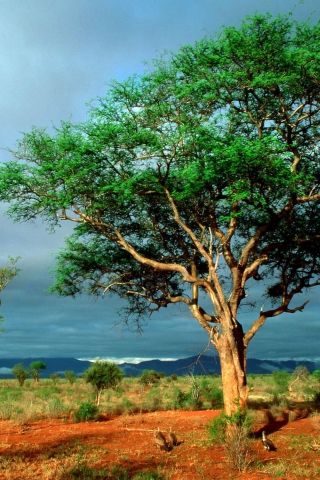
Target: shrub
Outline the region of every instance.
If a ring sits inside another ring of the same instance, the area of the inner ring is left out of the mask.
[[[18,381],[20,386],[22,387],[25,381],[29,376],[30,372],[26,369],[23,363],[18,363],[12,367],[11,372],[13,375]]]
[[[251,442],[249,435],[251,428],[251,421],[246,412],[244,413],[239,410],[236,413],[230,416],[222,413],[212,421],[212,423],[208,425],[209,433],[209,439],[214,443],[224,444],[227,457],[233,468],[235,468],[240,472],[244,472],[251,462]]]
[[[158,388],[154,387],[143,397],[142,407],[143,411],[155,411],[164,409],[163,400],[161,393]]]
[[[60,374],[56,373],[50,375],[50,378],[53,382],[55,386],[56,384],[60,378]]]
[[[188,394],[183,392],[182,390],[177,387],[175,387],[174,392],[174,398],[173,405],[175,409],[178,409],[183,407],[185,403],[188,399]]]
[[[320,381],[320,370],[314,370],[312,374],[312,377],[316,379],[319,383]]]
[[[213,408],[222,408],[223,406],[223,393],[222,389],[218,387],[211,382],[210,382],[205,378],[201,381],[201,385],[200,389],[201,393],[208,402],[210,402],[210,406]]]
[[[156,372],[155,370],[143,370],[139,380],[142,385],[147,386],[152,386],[158,384],[161,379],[165,377],[165,374],[160,372]]]
[[[289,383],[291,377],[289,373],[286,371],[276,371],[272,374],[274,382],[276,386],[276,391],[279,393],[284,393],[288,391]]]
[[[98,416],[98,407],[95,405],[89,402],[83,402],[80,406],[77,412],[75,412],[73,416],[76,423],[77,422],[83,422],[93,420],[97,420]]]
[[[227,425],[227,421],[226,417],[224,413],[222,413],[215,418],[214,418],[210,424],[208,424],[209,440],[214,444],[220,444],[224,443],[225,439],[225,434]]]
[[[74,372],[72,371],[65,371],[64,373],[66,378],[72,386],[74,384],[76,380],[76,376]]]
[[[312,401],[315,407],[318,408],[320,407],[320,392],[319,390],[314,392],[312,397]]]

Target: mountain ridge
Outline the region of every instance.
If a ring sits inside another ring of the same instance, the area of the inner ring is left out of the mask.
[[[126,376],[139,376],[145,370],[153,370],[170,375],[175,374],[179,376],[185,375],[191,373],[195,375],[204,374],[221,374],[219,357],[206,355],[198,355],[182,359],[172,360],[160,360],[158,359],[142,361],[138,363],[131,363],[127,362],[119,363],[118,366],[124,371]],[[39,360],[46,364],[46,369],[40,372],[41,378],[49,378],[51,374],[58,373],[63,377],[66,370],[72,371],[79,376],[93,363],[88,360],[79,360],[74,358],[64,357],[49,358],[41,357],[35,358],[8,358],[0,359],[0,378],[12,378],[11,369],[15,364],[22,363],[27,367],[34,361]],[[249,358],[247,361],[247,373],[262,374],[269,374],[274,371],[283,370],[292,373],[297,366],[303,365],[311,372],[316,369],[320,368],[320,362],[305,360],[277,360]]]

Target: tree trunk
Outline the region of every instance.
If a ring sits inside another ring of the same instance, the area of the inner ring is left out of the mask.
[[[103,389],[97,389],[96,392],[96,396],[95,400],[96,406],[98,406],[99,408],[102,393],[103,391]]]
[[[238,411],[243,411],[246,405],[249,391],[249,388],[246,383],[246,368],[245,353],[241,345],[231,345],[236,342],[230,342],[227,334],[222,334],[219,340],[219,352],[221,368],[224,405],[224,411],[226,415],[232,415]]]

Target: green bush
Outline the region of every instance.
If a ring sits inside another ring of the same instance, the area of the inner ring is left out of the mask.
[[[226,439],[227,426],[235,426],[248,432],[250,431],[251,427],[251,420],[247,412],[242,412],[239,410],[231,416],[229,416],[222,412],[215,418],[212,421],[208,426],[209,436],[209,440],[213,443],[218,443],[220,444],[225,443]]]
[[[74,372],[72,371],[65,371],[64,373],[65,377],[69,382],[72,386],[75,382],[77,377],[76,376]]]
[[[312,377],[316,379],[319,383],[320,381],[320,370],[314,370],[312,374]]]
[[[152,388],[143,398],[142,407],[143,411],[147,411],[151,412],[152,411],[163,410],[164,408],[162,395],[158,387],[152,387]]]
[[[290,374],[286,371],[274,371],[272,375],[276,388],[276,392],[281,393],[279,394],[284,393],[288,391],[290,378],[291,378]]]
[[[76,423],[77,422],[82,422],[94,420],[97,420],[98,416],[98,407],[95,405],[89,402],[83,402],[80,406],[77,412],[75,412],[73,416]]]
[[[201,382],[200,388],[200,392],[203,397],[209,402],[211,407],[214,408],[218,409],[223,407],[223,393],[222,389],[216,386],[212,381],[210,382],[207,378],[203,378]]]
[[[219,444],[220,444],[224,443],[225,439],[225,435],[227,424],[227,420],[225,414],[222,413],[215,418],[214,418],[210,424],[208,424],[208,432],[209,440],[214,444],[218,443]]]
[[[145,386],[150,386],[157,385],[160,381],[162,377],[163,379],[166,375],[161,372],[157,372],[154,370],[143,370],[143,371],[140,377],[140,383]]]
[[[319,390],[314,392],[312,397],[312,401],[315,407],[318,408],[320,407],[320,392]]]
[[[187,393],[185,393],[180,389],[177,387],[175,387],[174,392],[174,398],[173,405],[175,409],[177,409],[182,408],[189,398]]]

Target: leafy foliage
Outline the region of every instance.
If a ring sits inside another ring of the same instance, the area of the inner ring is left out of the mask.
[[[144,370],[141,375],[140,378],[140,383],[145,386],[150,385],[154,385],[158,384],[161,379],[165,377],[165,374],[154,370]]]
[[[124,372],[115,364],[111,362],[103,361],[97,361],[84,372],[83,376],[86,382],[92,385],[96,393],[96,404],[99,405],[101,395],[103,390],[111,388],[115,389],[124,377]]]
[[[78,410],[74,413],[74,420],[77,422],[84,422],[92,420],[96,420],[98,417],[98,407],[89,402],[82,402]]]
[[[277,390],[278,393],[283,393],[287,391],[289,386],[290,376],[290,375],[287,371],[283,370],[284,371],[276,371],[272,374]]]
[[[30,363],[30,374],[34,379],[37,383],[39,381],[40,371],[46,369],[46,365],[44,362],[40,361],[35,361]]]
[[[18,381],[20,386],[24,386],[23,385],[25,381],[29,376],[30,374],[29,370],[27,370],[23,363],[19,363],[17,364],[16,364],[12,367],[11,372],[13,375]]]
[[[312,376],[317,379],[318,382],[320,382],[320,370],[315,370],[312,372]]]

